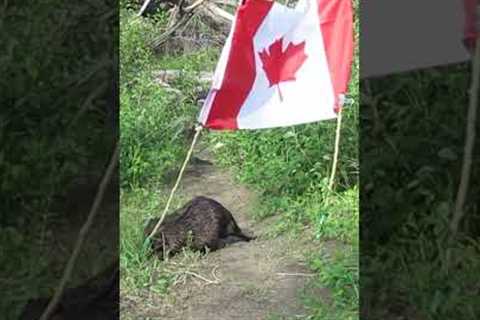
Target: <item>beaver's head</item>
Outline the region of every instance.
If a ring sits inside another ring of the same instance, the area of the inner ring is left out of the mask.
[[[165,226],[162,224],[155,233],[150,240],[151,242],[151,246],[153,253],[157,254],[162,260],[165,254],[169,255],[172,250],[171,245],[170,237],[166,233]],[[144,230],[144,234],[145,240],[149,236],[155,227],[159,219],[157,218],[153,218],[148,220],[145,224]]]

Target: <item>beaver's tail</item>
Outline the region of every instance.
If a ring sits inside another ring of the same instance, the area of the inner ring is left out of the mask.
[[[256,239],[256,237],[255,236],[251,236],[245,235],[238,225],[237,225],[236,221],[232,219],[233,231],[229,236],[233,236],[239,238],[239,241],[250,241]]]

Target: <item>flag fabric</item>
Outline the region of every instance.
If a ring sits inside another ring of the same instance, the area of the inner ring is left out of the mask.
[[[478,37],[478,32],[480,32],[479,27],[480,22],[478,16],[480,12],[480,2],[477,0],[464,0],[465,19],[464,32],[464,43],[466,47],[470,50],[474,50],[477,37]]]
[[[198,120],[204,127],[217,130],[258,129],[293,125],[335,118],[342,104],[341,95],[346,93],[348,84],[353,56],[353,24],[351,0],[300,0],[295,8],[289,8],[278,3],[267,0],[246,0],[238,7],[232,27],[218,62],[211,88],[199,116]]]

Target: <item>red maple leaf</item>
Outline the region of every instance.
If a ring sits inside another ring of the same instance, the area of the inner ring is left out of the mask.
[[[271,87],[277,85],[281,102],[283,99],[280,88],[279,83],[285,81],[296,81],[295,74],[303,64],[307,58],[307,56],[304,51],[305,41],[295,45],[292,43],[289,44],[284,52],[282,52],[282,47],[283,37],[282,37],[271,44],[268,48],[268,53],[266,48],[259,52],[259,55]]]

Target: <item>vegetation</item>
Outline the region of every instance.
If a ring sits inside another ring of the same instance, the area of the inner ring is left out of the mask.
[[[328,178],[332,162],[335,122],[329,121],[293,127],[254,131],[204,133],[204,140],[210,147],[217,146],[215,154],[219,164],[231,168],[240,182],[246,184],[260,195],[261,201],[258,216],[252,217],[260,220],[275,214],[279,221],[272,229],[274,236],[286,232],[312,238],[317,249],[309,254],[310,265],[317,275],[309,286],[330,288],[334,303],[323,301],[318,297],[305,295],[303,301],[310,311],[309,319],[354,319],[358,317],[358,124],[358,61],[356,58],[349,95],[356,101],[353,105],[345,107],[341,143],[340,160],[335,191],[331,193],[327,188]],[[147,286],[159,294],[168,292],[168,287],[174,278],[170,271],[162,271],[162,263],[148,260],[143,247],[142,222],[151,215],[158,215],[165,203],[168,184],[183,160],[191,139],[188,133],[199,111],[195,95],[198,84],[195,80],[198,71],[213,70],[221,47],[211,47],[185,53],[156,55],[148,47],[153,33],[157,35],[164,29],[165,19],[161,12],[146,18],[139,18],[125,5],[121,11],[121,139],[122,143],[121,240],[122,294],[138,291]],[[185,71],[174,87],[183,93],[180,97],[154,83],[154,70],[180,68]],[[327,240],[336,243],[341,253],[328,255],[322,246]],[[312,233],[307,235],[300,233],[304,225],[311,226]],[[176,207],[186,199],[176,196],[172,207]]]
[[[58,276],[55,272],[62,266],[62,261],[53,262],[48,250],[53,238],[52,232],[67,215],[62,205],[69,182],[81,172],[102,171],[111,151],[105,148],[113,138],[111,125],[107,120],[111,114],[108,98],[111,91],[112,55],[114,44],[111,40],[114,33],[115,22],[111,14],[111,8],[103,1],[86,1],[82,3],[59,3],[52,0],[32,3],[2,3],[0,13],[0,75],[0,170],[0,239],[2,246],[0,253],[0,308],[3,319],[17,319],[19,311],[27,299],[51,292]]]
[[[336,299],[335,308],[331,309],[323,302],[310,297],[308,304],[314,315],[312,319],[322,319],[328,314],[331,318],[348,319],[356,319],[358,307],[358,156],[358,123],[358,70],[354,67],[349,93],[356,102],[354,105],[345,107],[341,136],[341,147],[336,192],[332,193],[327,189],[329,173],[331,169],[335,128],[335,122],[323,122],[299,126],[255,131],[242,131],[230,133],[216,133],[209,136],[211,142],[222,146],[215,152],[221,164],[233,168],[240,182],[248,184],[262,195],[261,207],[257,218],[265,218],[273,214],[280,215],[281,219],[275,228],[277,232],[300,232],[302,225],[311,224],[314,228],[314,237],[318,240],[319,252],[312,253],[311,266],[318,272],[317,285],[330,287]],[[325,257],[321,249],[322,242],[329,239],[335,239],[342,242],[345,247],[343,252],[340,256]]]
[[[468,91],[470,78],[469,65],[463,64],[392,76],[369,83],[371,92],[366,91],[367,97],[362,105],[364,117],[361,123],[361,167],[362,253],[361,260],[363,309],[369,312],[369,319],[384,319],[387,314],[400,314],[423,319],[476,319],[480,314],[478,277],[480,248],[479,235],[478,195],[479,191],[479,144],[477,139],[472,167],[473,168],[465,215],[459,236],[452,246],[453,268],[446,272],[446,251],[448,247],[449,227],[460,177],[468,101]],[[374,115],[374,107],[378,112],[378,116]]]
[[[146,254],[146,248],[143,248],[143,221],[161,210],[166,201],[165,185],[174,175],[187,151],[188,131],[194,123],[198,110],[193,94],[197,84],[194,79],[195,73],[203,65],[208,66],[208,55],[201,53],[176,59],[168,56],[157,58],[148,45],[152,37],[166,23],[161,12],[153,18],[137,18],[135,10],[121,8],[120,14],[120,53],[121,81],[120,85],[121,109],[121,171],[120,249],[122,270],[127,270],[122,277],[121,290],[127,294],[132,290],[148,286],[152,290],[164,293],[171,279],[166,273],[160,277],[165,280],[157,281],[151,287],[153,270],[158,269],[158,264],[152,264]],[[177,85],[185,92],[181,97],[162,88],[154,79],[154,71],[164,69],[179,64],[185,66],[185,72]],[[175,197],[172,207],[177,207],[182,199]]]

